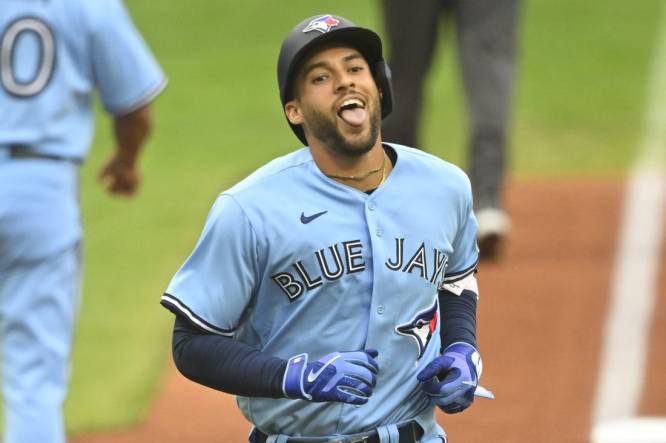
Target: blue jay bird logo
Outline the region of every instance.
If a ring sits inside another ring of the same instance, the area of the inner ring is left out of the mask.
[[[430,307],[422,311],[418,312],[414,318],[410,322],[396,326],[395,331],[399,334],[413,338],[418,346],[418,359],[421,358],[432,336],[435,332],[437,328],[438,316],[438,302],[436,298],[434,304]]]
[[[328,32],[333,28],[337,26],[341,22],[330,15],[326,15],[314,19],[304,28],[302,32],[305,33],[313,31],[318,31],[324,34]]]

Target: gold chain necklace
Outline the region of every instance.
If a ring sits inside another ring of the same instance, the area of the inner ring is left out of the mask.
[[[381,171],[382,173],[382,181],[379,183],[382,184],[385,178],[386,154],[383,154],[383,160],[381,166],[375,169],[371,170],[364,174],[360,175],[349,175],[349,176],[330,174],[325,174],[327,177],[335,179],[356,181],[359,182],[364,180],[372,175],[377,173]]]

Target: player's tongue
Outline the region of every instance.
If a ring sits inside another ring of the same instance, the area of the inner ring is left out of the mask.
[[[361,126],[366,119],[367,113],[365,109],[358,107],[348,109],[343,109],[339,114],[342,119],[348,124],[352,126]]]

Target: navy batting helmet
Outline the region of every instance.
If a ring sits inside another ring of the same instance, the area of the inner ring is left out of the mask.
[[[279,89],[282,107],[293,98],[293,81],[299,65],[308,51],[319,45],[332,42],[349,44],[360,52],[366,60],[371,70],[377,84],[382,93],[381,103],[382,119],[392,112],[392,90],[390,76],[390,71],[382,56],[382,45],[380,37],[374,32],[368,29],[360,27],[343,17],[328,14],[307,18],[294,27],[282,44],[279,56],[277,69]],[[303,127],[289,123],[293,131],[303,144],[307,145]]]

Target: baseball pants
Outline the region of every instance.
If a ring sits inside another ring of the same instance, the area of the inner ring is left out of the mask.
[[[77,171],[72,165],[48,160],[16,160],[0,158],[0,354],[2,358],[2,390],[4,398],[5,426],[4,443],[62,443],[66,440],[62,409],[69,381],[69,365],[71,346],[80,290],[80,245],[77,196]]]
[[[395,142],[411,146],[418,146],[417,133],[422,111],[424,82],[431,64],[443,15],[451,16],[455,25],[458,58],[464,87],[469,119],[469,175],[473,185],[475,208],[498,207],[499,193],[504,179],[506,167],[506,137],[515,68],[516,45],[515,40],[519,9],[518,0],[420,0],[417,8],[414,3],[401,0],[382,0],[385,25],[391,51],[389,58],[394,89],[394,109],[384,122],[383,137],[387,142]]]

